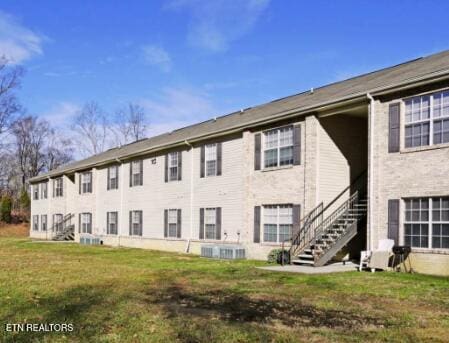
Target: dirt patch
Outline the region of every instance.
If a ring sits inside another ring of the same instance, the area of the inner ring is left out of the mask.
[[[391,327],[392,323],[380,318],[353,312],[324,309],[309,305],[293,302],[263,299],[254,299],[243,295],[231,293],[219,290],[208,291],[199,293],[189,292],[179,287],[169,287],[150,296],[152,304],[162,305],[168,317],[175,317],[182,313],[193,316],[212,317],[232,322],[249,322],[271,324],[277,323],[288,326],[298,326],[314,328],[324,327],[329,328],[357,329],[370,327],[375,328]]]
[[[0,222],[0,237],[28,237],[29,235],[29,224],[25,223],[15,224],[8,224]]]

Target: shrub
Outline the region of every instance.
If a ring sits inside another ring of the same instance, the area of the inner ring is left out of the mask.
[[[12,200],[10,196],[6,195],[2,197],[0,204],[0,220],[5,222],[7,223],[11,223],[12,219],[11,213],[12,209]]]
[[[269,263],[273,263],[282,264],[282,259],[285,265],[290,263],[290,258],[289,251],[284,249],[272,249],[268,255],[268,261]]]

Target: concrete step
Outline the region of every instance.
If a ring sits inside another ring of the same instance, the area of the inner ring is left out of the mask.
[[[298,260],[313,260],[314,258],[314,256],[312,255],[305,254],[301,254],[297,256]]]
[[[292,260],[292,263],[295,264],[309,265],[312,266],[314,265],[314,261],[312,260],[301,260],[297,259],[299,260]]]

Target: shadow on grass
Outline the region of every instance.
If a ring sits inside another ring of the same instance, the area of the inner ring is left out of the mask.
[[[5,325],[2,329],[3,338],[0,334],[0,341],[5,342],[39,342],[44,340],[61,339],[65,336],[70,340],[77,336],[77,341],[95,341],[94,338],[103,332],[109,316],[113,313],[113,309],[102,310],[101,306],[110,295],[106,287],[96,286],[78,286],[45,298],[40,298],[35,301],[13,305],[5,316],[0,317],[0,323],[36,323],[40,324],[61,323],[72,323],[74,327],[73,332],[5,332]],[[96,312],[91,316],[92,312]]]
[[[361,312],[341,311],[330,309],[325,309],[297,302],[281,301],[270,299],[252,299],[246,296],[232,293],[221,290],[205,291],[198,293],[187,292],[183,288],[174,286],[151,294],[151,304],[162,305],[169,318],[178,316],[182,314],[201,317],[213,317],[230,322],[239,323],[254,323],[265,324],[280,323],[288,327],[297,326],[312,328],[347,329],[360,329],[364,327],[380,328],[392,325],[383,319],[366,315]]]

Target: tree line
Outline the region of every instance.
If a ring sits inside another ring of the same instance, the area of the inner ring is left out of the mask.
[[[0,57],[0,220],[2,220],[2,209],[10,207],[13,212],[26,212],[29,208],[29,178],[36,176],[41,173],[53,170],[76,159],[100,153],[112,147],[127,144],[144,138],[147,132],[148,126],[144,109],[137,104],[131,102],[124,106],[117,109],[112,113],[107,112],[95,101],[87,102],[63,127],[54,125],[42,117],[30,113],[20,103],[17,95],[20,89],[24,74],[24,67],[10,64],[7,59]]]

